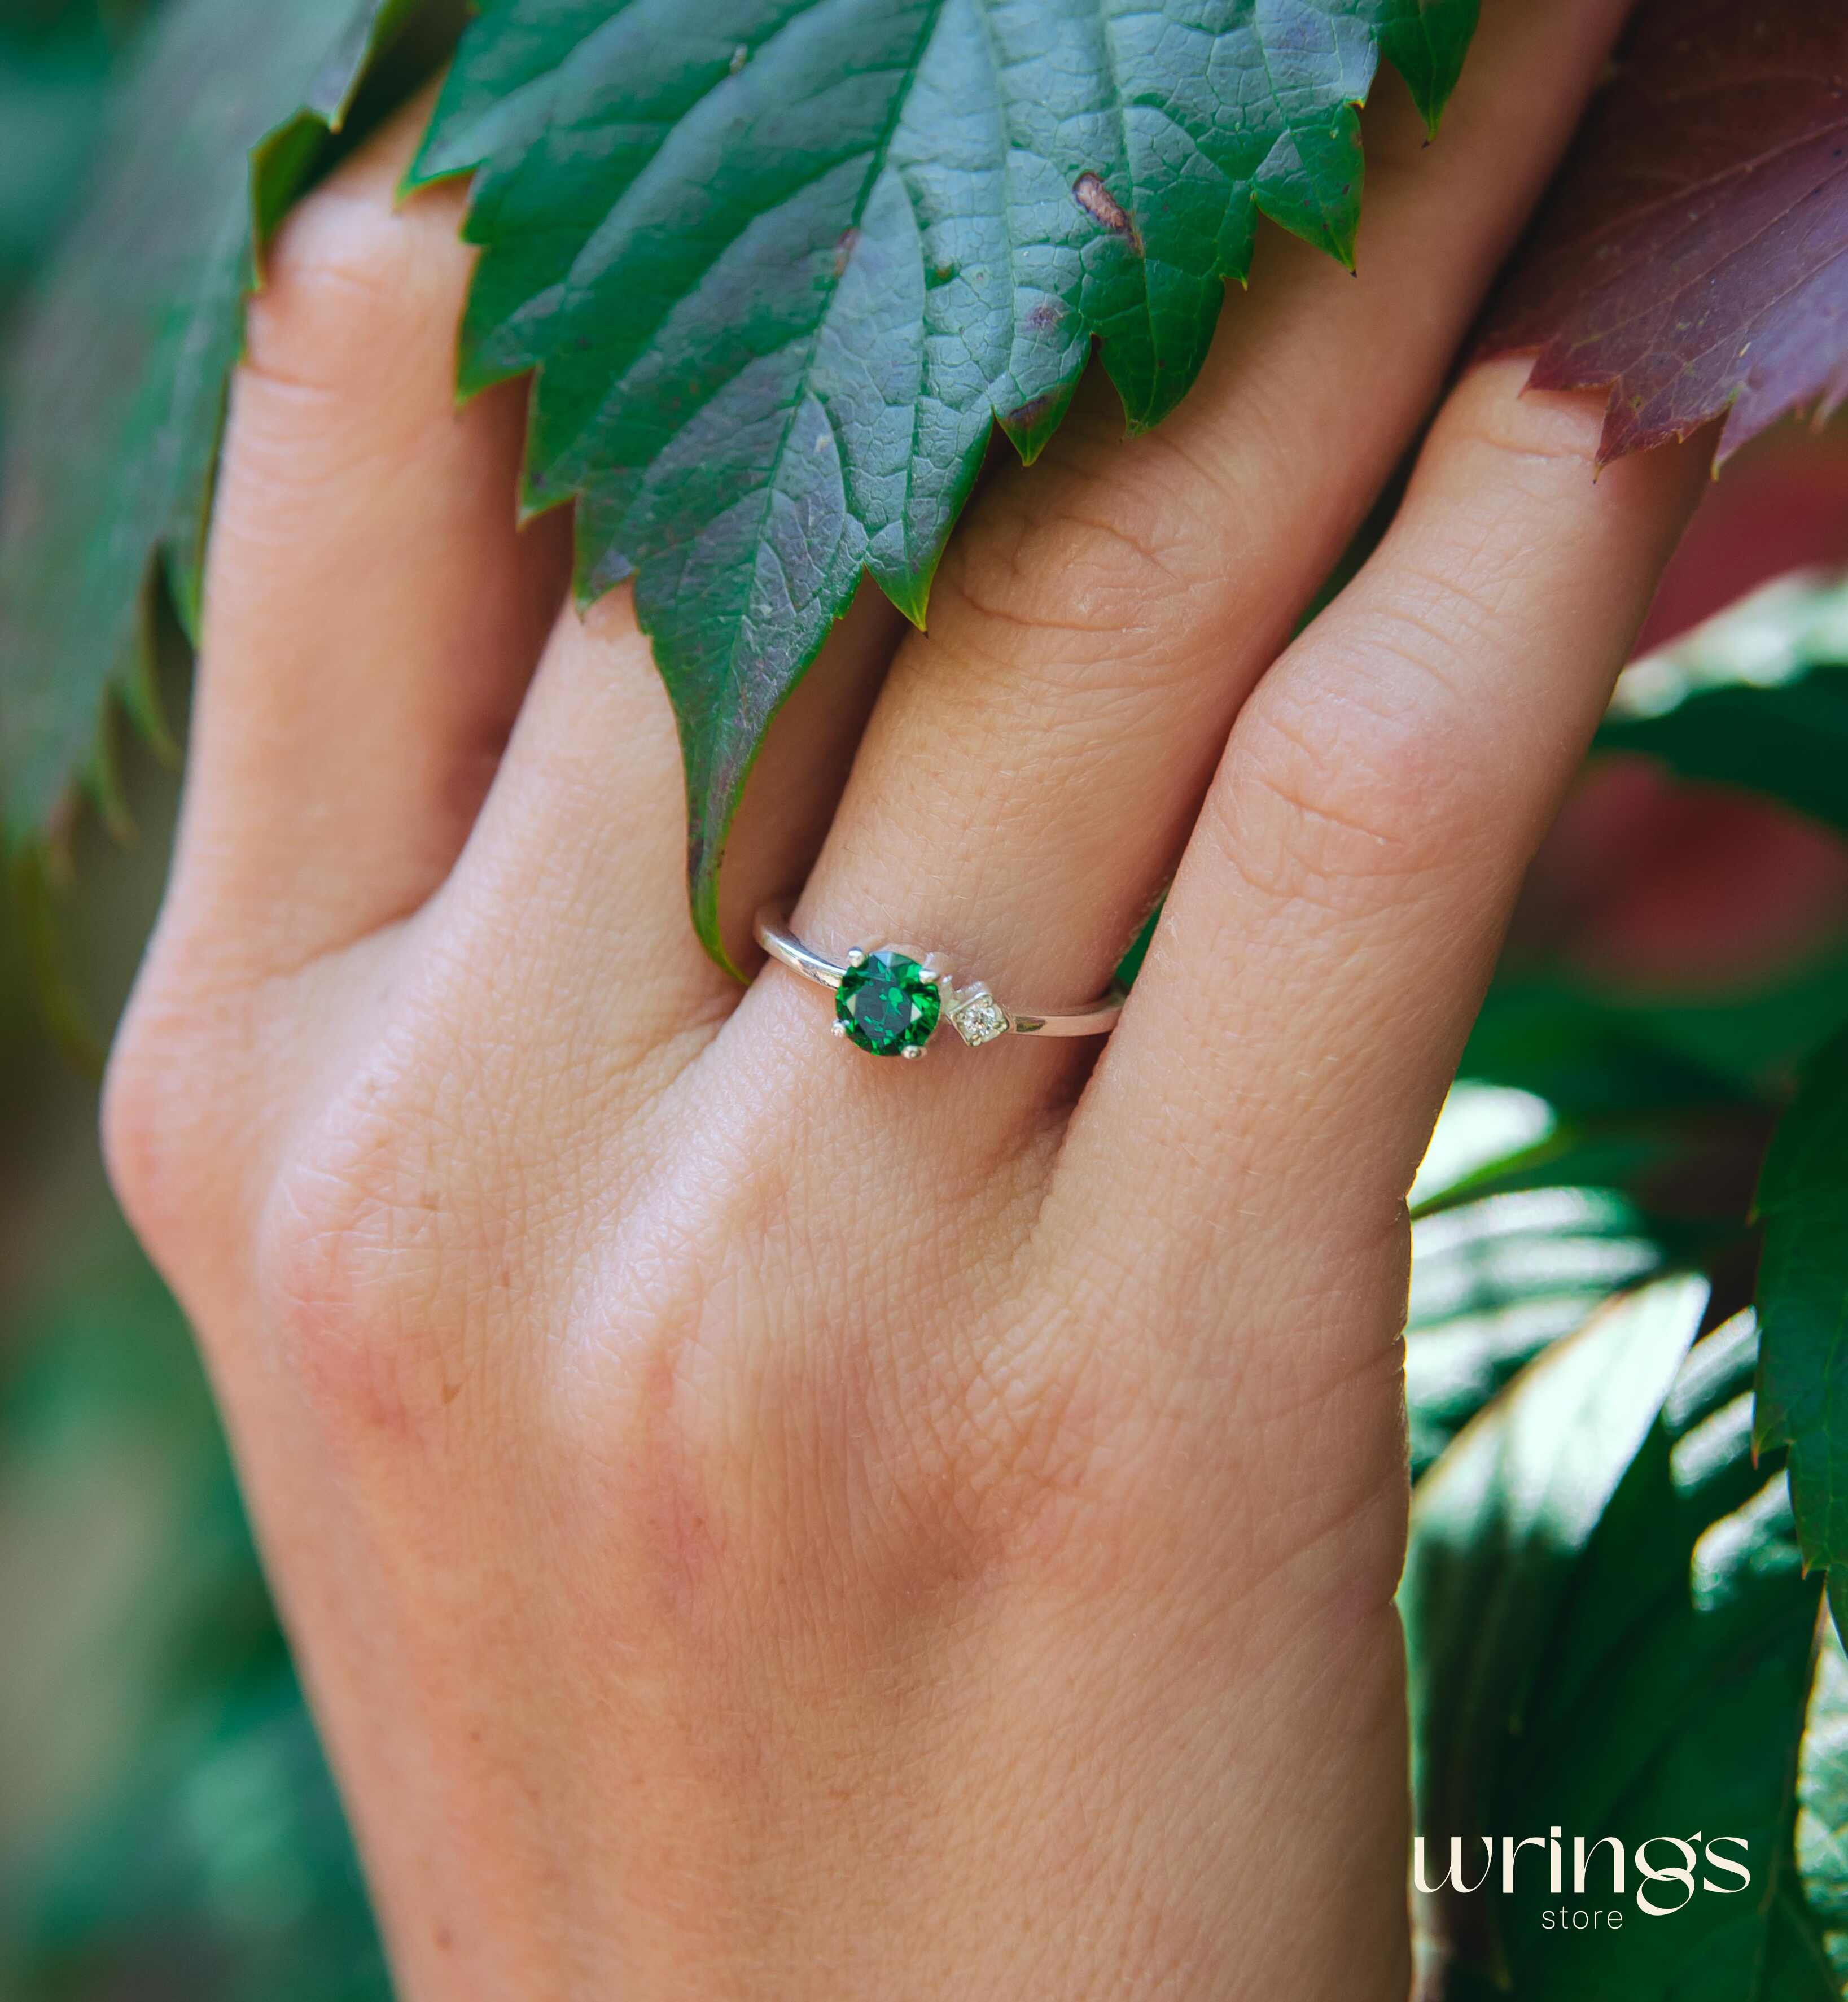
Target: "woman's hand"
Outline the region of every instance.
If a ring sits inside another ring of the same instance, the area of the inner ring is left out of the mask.
[[[1107,393],[1088,394],[1039,469],[995,480],[947,560],[925,640],[863,605],[781,720],[736,837],[730,920],[805,876],[797,928],[827,950],[911,939],[1030,1001],[1094,993],[1165,878],[1179,870],[1149,965],[1110,1044],[948,1047],[922,1065],[876,1062],[830,1038],[825,997],[774,965],[741,994],[701,956],[683,913],[682,788],[672,720],[624,595],[562,613],[560,535],[513,529],[518,399],[452,409],[450,356],[467,264],[450,198],[390,204],[411,124],[385,135],[289,223],[254,313],[218,496],[187,811],[171,894],[112,1069],[106,1135],[123,1198],[199,1327],[285,1611],[350,1803],[406,1998],[1403,1997],[1407,1777],[1396,1586],[1407,1504],[1400,1369],[1409,1185],[1526,863],[1577,764],[1702,476],[1698,453],[1590,468],[1600,413],[1588,402],[1522,396],[1518,367],[1475,370],[1447,398],[1396,525],[1357,582],[1293,645],[1289,630],[1431,406],[1480,296],[1600,72],[1621,0],[1492,5],[1442,144],[1430,151],[1395,85],[1370,118],[1362,276],[1271,239],[1194,396],[1156,434],[1128,444]]]

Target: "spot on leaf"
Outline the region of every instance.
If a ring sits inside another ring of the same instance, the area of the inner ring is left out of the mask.
[[[1138,256],[1143,253],[1142,239],[1132,218],[1116,200],[1096,173],[1088,171],[1080,174],[1073,185],[1073,194],[1079,206],[1104,228],[1123,239]]]

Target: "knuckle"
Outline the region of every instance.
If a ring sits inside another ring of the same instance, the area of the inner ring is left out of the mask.
[[[1354,614],[1345,650],[1365,657],[1369,677],[1394,684],[1392,707],[1410,714],[1457,706],[1462,699],[1456,682],[1468,662],[1492,649],[1505,650],[1508,629],[1520,594],[1519,553],[1507,549],[1494,523],[1463,518],[1451,522],[1441,543],[1400,549],[1382,588]]]
[[[992,1463],[961,1470],[975,1548],[986,1572],[1020,1572],[1084,1596],[1148,1579],[1152,1564],[1187,1567],[1199,1546],[1198,1498],[1223,1479],[1223,1436],[1203,1418],[1199,1376],[1150,1372],[1130,1346],[1100,1340],[1099,1317],[1065,1307],[1046,1318],[1033,1351],[1044,1364],[1021,1369],[999,1386],[1006,1407],[982,1429]],[[1354,1368],[1333,1370],[1287,1393],[1259,1380],[1257,1369],[1229,1374],[1223,1390],[1242,1410],[1254,1458],[1286,1466],[1306,1432],[1341,1437],[1351,1446],[1314,1502],[1243,1512],[1220,1533],[1222,1543],[1237,1545],[1233,1571],[1254,1595],[1286,1569],[1316,1563],[1360,1586],[1382,1604],[1389,1601],[1403,1553],[1403,1475],[1393,1396],[1400,1363],[1397,1348],[1386,1343]]]
[[[1556,484],[1561,472],[1574,480],[1588,480],[1596,467],[1604,421],[1606,397],[1599,392],[1542,392],[1526,388],[1531,360],[1483,363],[1470,373],[1453,395],[1440,425],[1444,442],[1486,455],[1524,483],[1537,477]]]
[[[290,217],[266,258],[262,284],[250,300],[246,318],[246,368],[249,373],[313,399],[356,380],[378,378],[394,400],[406,389],[400,375],[406,352],[429,344],[417,339],[446,313],[452,321],[466,267],[443,204],[420,201],[395,209],[384,187],[363,178],[352,183],[336,180],[311,197]],[[437,352],[448,353],[449,339],[436,341]]]
[[[394,1204],[378,1207],[341,1173],[317,1161],[298,1160],[284,1170],[266,1207],[256,1247],[256,1289],[260,1320],[319,1416],[341,1421],[357,1413],[390,1428],[403,1429],[403,1405],[385,1379],[384,1329],[399,1316],[394,1285],[386,1284],[385,1261],[368,1255],[368,1241],[390,1231]]]
[[[915,1376],[887,1404],[885,1424],[873,1428],[885,1476],[905,1491],[914,1544],[940,1573],[957,1581],[978,1581],[1023,1570],[1043,1578],[1092,1570],[1117,1547],[1116,1529],[1138,1513],[1154,1432],[1146,1373],[1131,1346],[1111,1341],[1096,1313],[1044,1279],[1002,1282],[988,1313],[950,1317],[929,1376]]]
[[[155,955],[145,968],[111,1048],[100,1098],[99,1136],[106,1173],[121,1209],[142,1244],[163,1270],[183,1281],[210,1231],[221,1232],[233,1203],[227,1179],[234,1153],[223,1130],[223,1108],[230,1094],[219,1055],[223,1045],[206,1001],[166,979]]]
[[[954,542],[940,583],[954,637],[977,640],[981,650],[1015,659],[1042,650],[1048,637],[1087,650],[1140,659],[1181,654],[1208,612],[1213,563],[1199,525],[1203,510],[1187,505],[1177,480],[1160,492],[1150,481],[1099,480],[1070,474],[1038,483],[1014,481],[985,513],[978,532]]]
[[[1143,1461],[1148,1414],[1145,1386],[1125,1377],[1095,1342],[1095,1327],[1082,1327],[1062,1311],[1046,1318],[1028,1350],[1005,1365],[989,1367],[964,1404],[963,1425],[968,1442],[960,1480],[982,1500],[976,1519],[992,1561],[1006,1564],[1023,1560],[1041,1569],[1075,1556],[1088,1566],[1114,1547],[1109,1526],[1135,1513],[1136,1469]]]
[[[629,1318],[619,1334],[622,1367],[576,1418],[609,1474],[600,1510],[664,1600],[729,1631],[740,1611],[763,1630],[842,1638],[901,1627],[924,1596],[964,1589],[1006,1564],[1050,1506],[1081,1490],[1097,1415],[1076,1373],[999,1338],[992,1322],[931,1291],[908,1292],[911,1338],[892,1348],[867,1339],[880,1318],[847,1276],[803,1259],[766,1295],[756,1280],[762,1249],[727,1214],[721,1234],[741,1255],[727,1270],[702,1258],[631,1255],[624,1264]],[[817,1313],[818,1301],[840,1299],[837,1311]],[[793,1323],[802,1339],[777,1338]]]
[[[461,1197],[451,1150],[439,1146],[416,1097],[367,1081],[341,1092],[277,1174],[258,1220],[253,1268],[258,1317],[281,1362],[329,1437],[357,1451],[439,1443],[458,1421],[457,1401],[476,1376],[484,1333],[510,1278],[483,1225],[497,1207]]]
[[[1241,727],[1233,781],[1209,802],[1219,841],[1254,888],[1274,900],[1317,902],[1344,914],[1399,895],[1444,868],[1452,854],[1455,780],[1442,732],[1421,729],[1411,715],[1356,717],[1328,704],[1322,712],[1285,699],[1254,710]]]
[[[173,1045],[149,1024],[148,1005],[139,1004],[126,1017],[112,1048],[103,1081],[100,1115],[101,1144],[106,1171],[121,1209],[142,1242],[157,1259],[166,1256],[178,1207],[169,1200],[185,1171],[181,1143],[183,1130],[168,1081],[174,1068],[168,1061]]]
[[[331,340],[336,351],[347,345],[356,321],[372,320],[391,309],[402,260],[403,242],[392,218],[361,199],[330,190],[312,197],[290,219],[269,255],[263,284],[251,300],[246,326],[249,364],[259,373],[319,374],[326,369]]]

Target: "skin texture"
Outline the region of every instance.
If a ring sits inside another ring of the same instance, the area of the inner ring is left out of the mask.
[[[1527,863],[1557,808],[1704,475],[1699,450],[1591,469],[1600,413],[1581,400],[1522,395],[1518,365],[1469,371],[1443,401],[1398,521],[1359,580],[1294,644],[1292,624],[1438,397],[1471,317],[1597,77],[1623,9],[1614,0],[1492,5],[1442,141],[1428,150],[1396,85],[1371,112],[1361,277],[1271,237],[1189,403],[1133,444],[1100,389],[1033,473],[995,478],[945,564],[926,640],[863,604],[779,723],[736,840],[730,923],[778,885],[803,883],[798,927],[827,948],[910,939],[1030,1002],[1093,992],[1163,881],[1177,870],[1167,916],[1120,1031],[1105,1049],[1011,1044],[882,1064],[831,1039],[822,996],[774,968],[742,995],[699,954],[682,904],[682,806],[671,719],[624,596],[563,612],[560,525],[514,530],[518,397],[452,406],[452,334],[468,267],[448,195],[390,204],[416,117],[384,135],[288,223],[254,309],[218,499],[187,800],[172,890],[111,1069],[105,1143],[127,1209],[195,1320],[410,2002],[499,1997],[1403,1997],[1407,1989],[1405,1742],[1396,1585],[1407,1502],[1400,1372],[1409,1185]]]

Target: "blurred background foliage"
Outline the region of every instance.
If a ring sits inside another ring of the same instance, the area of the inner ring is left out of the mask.
[[[1592,767],[1541,860],[1417,1188],[1407,1379],[1417,1506],[1410,1585],[1423,1812],[1526,1830],[1562,1815],[1591,1832],[1653,1833],[1735,1811],[1780,1862],[1776,1898],[1715,1906],[1667,1958],[1638,1931],[1615,1959],[1502,1913],[1461,1944],[1428,1912],[1433,1951],[1458,1957],[1457,1996],[1487,1967],[1525,1998],[1811,1997],[1844,1993],[1848,1940],[1848,1668],[1832,1641],[1814,1646],[1819,1589],[1796,1563],[1780,1463],[1750,1454],[1753,1183],[1766,1139],[1802,1064],[1848,1013],[1848,618],[1830,623],[1829,592],[1806,584],[1727,628],[1731,637],[1630,680]],[[181,1317],[115,1213],[96,1156],[94,1092],[45,1029],[29,943],[10,905],[0,920],[0,2002],[360,2002],[389,1992],[350,1847],[239,1505],[231,1468]],[[82,191],[110,77],[156,0],[0,0],[0,328]],[[1735,461],[1689,539],[1647,636],[1658,647],[1767,577],[1799,564],[1848,563],[1848,449],[1838,435],[1783,431]],[[59,899],[60,953],[96,1020],[113,1018],[156,905],[177,789],[174,774],[139,751],[124,760],[131,839],[78,821],[66,863],[83,894]],[[1558,1505],[1518,1519],[1518,1485],[1470,1474],[1513,1455],[1541,1468]],[[1811,637],[1781,679],[1763,664],[1798,629]]]
[[[114,1211],[96,1155],[94,1089],[47,1031],[16,905],[0,898],[0,1996],[7,2002],[380,2002],[390,1991],[350,1842],[245,1526],[228,1457],[183,1318]],[[155,0],[0,0],[0,340],[32,274],[79,201],[101,129],[110,78]],[[120,1006],[157,902],[177,790],[174,774],[142,758],[131,766],[132,839],[122,844],[87,821],[76,828],[70,865],[85,893],[60,906],[60,944],[71,979],[98,1021]]]
[[[85,172],[102,118],[111,64],[152,0],[5,0],[0,9],[0,313],[10,306],[82,192]]]

